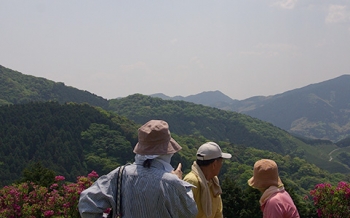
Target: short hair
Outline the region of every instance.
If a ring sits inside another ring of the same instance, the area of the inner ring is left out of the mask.
[[[150,168],[152,163],[153,159],[146,159],[143,163],[143,167],[146,168]]]
[[[197,158],[196,162],[198,166],[207,166],[214,162],[215,160],[220,159],[223,157],[219,157],[217,158],[216,158],[208,160],[198,160]],[[202,157],[202,155],[198,154],[197,155],[197,156]]]

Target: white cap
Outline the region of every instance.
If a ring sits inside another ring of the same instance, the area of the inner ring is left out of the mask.
[[[228,159],[232,157],[232,155],[228,153],[223,153],[220,148],[219,145],[214,142],[207,142],[199,147],[197,151],[197,160],[209,160],[218,158],[222,157],[220,158]]]

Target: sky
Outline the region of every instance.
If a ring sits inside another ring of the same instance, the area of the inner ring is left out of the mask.
[[[258,95],[269,96],[335,78],[345,74],[350,74],[350,0],[224,0],[210,1],[206,0],[174,1],[148,0],[108,0],[104,1],[78,0],[0,0],[0,65],[25,74],[44,78],[93,93],[107,99],[123,97],[137,93],[146,95],[162,93],[171,97],[195,95],[202,92],[218,90],[233,99],[241,100]]]

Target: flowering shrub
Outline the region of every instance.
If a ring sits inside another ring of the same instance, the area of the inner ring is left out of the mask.
[[[18,184],[19,185],[6,186],[0,190],[0,217],[12,218],[23,217],[33,218],[42,217],[80,217],[77,206],[80,194],[82,191],[91,186],[94,181],[99,175],[93,171],[86,177],[77,177],[77,183],[70,183],[64,182],[65,178],[62,176],[56,176],[54,181],[57,181],[48,188],[37,185],[31,182]]]
[[[318,217],[337,218],[342,218],[350,216],[350,184],[345,182],[339,182],[337,187],[327,183],[321,184],[316,185],[315,189],[310,191],[310,195],[312,196],[314,204],[317,210]]]

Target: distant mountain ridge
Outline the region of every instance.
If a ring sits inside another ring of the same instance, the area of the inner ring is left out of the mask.
[[[190,102],[220,109],[242,113],[271,123],[295,135],[316,139],[330,140],[334,142],[338,141],[350,136],[350,75],[345,75],[319,83],[309,85],[302,88],[291,90],[280,94],[269,96],[256,96],[242,100],[236,100],[232,99],[218,90],[214,91],[206,91],[198,94],[185,97],[180,96],[170,97],[160,93],[150,96],[160,98],[166,100],[177,100]],[[34,101],[56,101],[60,103],[70,102],[85,103],[103,108],[108,108],[110,101],[87,91],[80,90],[73,87],[67,86],[61,82],[55,82],[46,79],[23,74],[19,72],[6,68],[0,65],[0,105],[24,103]]]
[[[91,93],[87,91],[83,91],[73,87],[67,86],[61,82],[55,82],[46,79],[23,74],[19,72],[6,68],[0,65],[0,105],[7,104],[13,104],[26,103],[32,101],[56,101],[60,103],[70,102],[83,103],[87,103],[94,106],[107,107],[108,103],[107,99],[101,97]]]
[[[302,88],[296,89],[272,96],[257,96],[242,100],[233,100],[219,91],[208,92],[204,92],[186,97],[175,97],[173,98],[160,94],[150,96],[154,97],[158,97],[169,100],[182,100],[195,103],[199,103],[204,105],[246,114],[251,116],[271,123],[294,134],[317,139],[323,139],[337,141],[350,136],[350,75],[342,75],[342,76],[319,83],[309,85]]]
[[[150,95],[152,97],[157,97],[161,98],[165,100],[181,100],[191,102],[197,104],[201,104],[207,106],[211,106],[219,104],[232,104],[238,101],[239,100],[234,100],[232,99],[228,96],[217,90],[215,91],[207,91],[194,95],[190,95],[186,97],[179,96],[171,97],[165,95],[161,93]]]
[[[343,140],[337,144],[324,140],[314,141],[301,137],[297,138],[283,130],[260,119],[230,111],[233,107],[238,110],[247,112],[266,107],[283,98],[282,104],[271,108],[271,110],[278,108],[285,110],[289,108],[289,101],[298,106],[309,105],[302,101],[298,105],[298,97],[287,99],[294,94],[294,90],[274,96],[257,96],[241,101],[231,99],[219,91],[209,92],[204,92],[200,95],[192,95],[187,98],[175,97],[181,101],[168,100],[136,94],[127,97],[107,100],[86,91],[79,90],[72,87],[67,87],[62,83],[56,83],[52,81],[27,75],[0,66],[0,104],[23,105],[28,102],[47,101],[63,103],[68,102],[85,103],[93,106],[97,106],[117,114],[124,116],[138,124],[144,123],[150,119],[163,119],[168,121],[172,127],[172,132],[179,135],[189,135],[202,140],[206,139],[228,143],[233,143],[241,146],[255,148],[285,155],[301,157],[306,159],[318,166],[333,172],[349,172],[350,166],[347,160],[350,156],[347,152],[350,140]],[[312,96],[320,96],[312,102],[318,103],[321,98],[326,101],[330,89],[333,94],[329,104],[334,104],[337,109],[347,107],[346,99],[342,103],[343,96],[338,93],[349,94],[343,93],[344,87],[336,85],[338,89],[332,88],[325,88],[323,83],[321,87],[316,88],[327,94],[312,91]],[[308,96],[303,89],[298,89],[296,95],[304,99],[304,95]],[[329,152],[339,148],[332,157],[335,161],[329,161]],[[281,115],[284,121],[293,113]],[[343,116],[345,124],[350,120]],[[211,103],[210,107],[200,105]],[[328,111],[329,107],[324,107],[324,111]],[[308,113],[319,113],[312,110]],[[300,110],[297,106],[292,110]],[[320,150],[317,146],[323,146]],[[341,79],[346,81],[347,77]],[[195,103],[186,101],[195,101]]]

